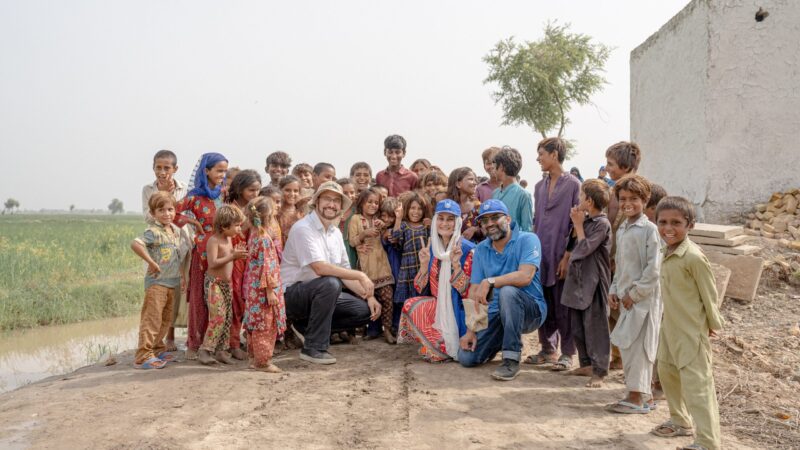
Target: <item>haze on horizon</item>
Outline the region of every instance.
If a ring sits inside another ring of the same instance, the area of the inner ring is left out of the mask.
[[[490,145],[512,145],[524,155],[522,176],[533,185],[542,175],[535,161],[535,143],[541,138],[527,127],[501,127],[501,110],[492,101],[493,86],[482,84],[488,69],[482,59],[498,41],[513,35],[518,41],[539,39],[548,19],[571,24],[573,30],[615,48],[606,66],[608,86],[593,98],[594,106],[573,109],[565,136],[576,141],[578,155],[565,166],[578,166],[584,176],[595,176],[609,144],[629,138],[629,53],[685,6],[688,0],[600,2],[585,0],[567,2],[523,1],[492,2],[456,1],[394,3],[362,1],[284,3],[247,1],[223,2],[202,1],[142,2],[87,0],[64,2],[0,0],[0,147],[7,170],[0,180],[0,200],[16,198],[24,209],[105,209],[113,197],[121,199],[127,211],[139,211],[141,187],[153,180],[152,155],[163,147],[177,152],[179,160],[178,180],[187,181],[200,154],[211,150],[225,154],[233,166],[263,170],[266,155],[275,150],[288,151],[295,163],[327,161],[335,165],[339,176],[345,176],[352,163],[365,159],[376,172],[386,166],[381,147],[385,135],[399,133],[408,139],[406,165],[423,156],[447,171],[466,165],[483,175],[480,152]]]

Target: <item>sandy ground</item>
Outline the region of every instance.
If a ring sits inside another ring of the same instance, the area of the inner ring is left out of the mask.
[[[499,362],[468,370],[453,363],[431,365],[420,360],[411,346],[390,346],[378,340],[352,345],[336,345],[331,350],[340,361],[332,366],[317,366],[299,360],[297,351],[285,351],[275,362],[287,372],[275,375],[246,370],[244,366],[206,367],[193,362],[176,363],[161,371],[143,371],[132,369],[130,351],[118,356],[118,364],[107,367],[88,367],[63,377],[55,377],[0,396],[0,448],[183,448],[200,449],[229,448],[479,448],[664,449],[691,442],[689,438],[661,439],[647,434],[652,427],[667,418],[665,402],[651,415],[617,415],[604,412],[603,405],[622,396],[621,372],[614,372],[606,388],[591,390],[582,387],[587,378],[569,377],[525,365],[516,381],[498,382],[489,377]],[[753,448],[757,445],[724,433],[726,449]],[[533,353],[533,335],[528,335],[526,348]]]

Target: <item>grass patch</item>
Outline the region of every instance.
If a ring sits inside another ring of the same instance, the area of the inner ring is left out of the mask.
[[[144,266],[129,248],[130,241],[144,231],[145,225],[140,216],[23,215],[0,216],[0,331],[43,325],[70,323],[133,314],[139,310],[143,296],[143,280]]]

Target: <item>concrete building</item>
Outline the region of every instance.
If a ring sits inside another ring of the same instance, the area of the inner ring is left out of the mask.
[[[631,53],[631,138],[641,146],[643,157],[640,173],[665,187],[669,194],[687,196],[698,208],[698,214],[707,222],[739,222],[755,203],[766,201],[771,193],[800,186],[800,0],[692,0],[685,8]]]

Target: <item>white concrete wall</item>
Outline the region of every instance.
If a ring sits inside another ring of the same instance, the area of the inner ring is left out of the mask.
[[[646,41],[632,52],[630,61],[631,71],[631,139],[639,144],[642,150],[642,160],[639,173],[661,185],[671,194],[682,195],[699,205],[705,199],[709,177],[705,160],[705,144],[707,140],[705,121],[706,89],[708,59],[707,16],[709,11],[705,2],[695,0],[686,7]]]
[[[737,220],[756,203],[765,201],[771,192],[800,186],[800,72],[800,0],[695,0],[631,54],[631,135],[643,148],[642,174],[665,186],[669,193],[687,196],[695,203],[706,220],[724,222]],[[760,6],[771,14],[762,22],[755,22],[754,15]]]
[[[800,0],[727,0],[712,2],[710,7],[709,36],[710,54],[706,121],[708,133],[707,162],[713,174],[704,210],[708,216],[729,219],[768,199],[770,193],[800,187]],[[753,17],[760,6],[768,11],[769,15],[763,22],[756,22]]]

